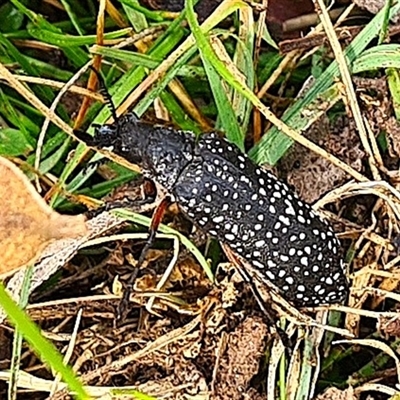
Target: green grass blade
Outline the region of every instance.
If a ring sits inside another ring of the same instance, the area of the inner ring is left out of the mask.
[[[17,326],[14,333],[13,344],[13,349],[11,361],[10,372],[11,372],[8,390],[8,396],[10,400],[17,398],[17,381],[18,373],[20,366],[22,345],[23,341],[23,336]],[[23,309],[25,309],[28,303],[29,297],[29,289],[33,272],[33,268],[34,267],[30,266],[26,268],[22,285],[21,296],[20,295],[19,306]]]
[[[56,32],[38,27],[31,24],[29,27],[29,33],[36,39],[49,44],[57,46],[66,48],[92,45],[96,43],[97,35],[87,35],[81,36],[67,35],[63,33]],[[118,30],[104,34],[104,40],[110,40],[115,39],[123,37],[132,32],[132,28],[124,28],[119,30]]]
[[[359,73],[363,72],[370,71],[381,68],[400,68],[400,45],[396,44],[387,44],[373,47],[367,50],[361,54],[359,58],[356,59],[352,67],[352,73]]]
[[[230,141],[238,146],[242,150],[244,150],[244,136],[241,130],[234,110],[232,106],[232,103],[218,73],[217,73],[212,65],[207,58],[202,58],[202,60],[214,98],[217,107],[219,119],[218,117],[219,124],[217,125],[217,129],[222,130]]]
[[[340,72],[336,61],[333,61],[330,65],[307,92],[303,98],[298,101],[284,113],[282,120],[288,125],[298,131],[302,131],[307,123],[307,119],[302,116],[303,109],[307,107],[312,101],[315,101],[319,94],[329,88],[339,76]],[[293,142],[290,138],[278,131],[277,127],[272,127],[251,150],[248,154],[259,164],[267,163],[273,166],[282,157]],[[381,10],[372,20],[360,33],[345,50],[345,55],[350,65],[356,60],[377,35],[384,20],[384,10]],[[400,2],[392,7],[390,15],[394,15],[400,11]]]
[[[24,337],[30,344],[42,360],[44,362],[51,368],[61,375],[61,377],[78,399],[87,400],[91,397],[84,390],[83,386],[75,376],[72,370],[69,366],[64,365],[62,357],[53,344],[43,337],[39,329],[17,305],[11,298],[4,288],[4,284],[0,283],[0,303],[7,314],[11,323],[16,326]]]
[[[192,242],[179,232],[165,225],[161,224],[158,230],[163,233],[174,235],[179,238],[180,242],[192,253],[204,270],[207,276],[212,283],[214,281],[214,277],[209,265],[202,254]],[[123,209],[116,209],[111,212],[119,217],[123,218],[130,221],[143,226],[149,227],[151,223],[151,218]]]

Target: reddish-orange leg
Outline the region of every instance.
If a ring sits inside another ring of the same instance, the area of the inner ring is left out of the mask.
[[[165,213],[170,203],[170,198],[167,196],[159,203],[153,214],[153,215],[149,231],[149,235],[147,240],[141,252],[138,262],[133,271],[123,295],[122,299],[119,305],[117,313],[117,320],[123,320],[128,310],[129,299],[133,291],[134,283],[138,275],[140,269],[144,261],[148,251],[154,243],[156,236],[157,231],[161,223]]]

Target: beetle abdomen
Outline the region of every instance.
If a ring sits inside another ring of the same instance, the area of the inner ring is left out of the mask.
[[[285,298],[299,306],[312,306],[340,302],[344,300],[347,294],[348,286],[339,249],[340,245],[331,227],[312,211],[311,207],[299,199],[295,193],[273,175],[257,166],[235,146],[212,133],[203,135],[197,145],[193,161],[184,169],[174,187],[173,192],[177,202],[188,217],[201,229],[226,244],[245,261],[262,280],[267,280],[277,287]]]

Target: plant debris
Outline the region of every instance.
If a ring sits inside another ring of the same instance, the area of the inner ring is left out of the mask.
[[[0,156],[0,198],[1,202],[0,215],[0,274],[4,274],[24,266],[34,263],[40,256],[43,249],[50,243],[55,240],[78,237],[86,234],[87,230],[85,222],[86,218],[82,215],[74,216],[62,215],[51,209],[37,192],[24,174],[10,161]]]

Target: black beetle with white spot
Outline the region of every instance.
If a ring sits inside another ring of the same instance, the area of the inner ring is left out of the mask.
[[[82,133],[78,134],[88,145],[97,148],[108,148],[114,153],[141,168],[145,176],[164,188],[186,216],[200,229],[227,245],[241,260],[245,266],[262,281],[272,283],[284,298],[298,307],[337,303],[344,302],[348,292],[348,283],[346,278],[344,264],[339,251],[340,244],[331,226],[314,213],[309,205],[300,200],[291,189],[272,174],[260,168],[235,146],[215,133],[204,133],[197,139],[193,133],[176,130],[139,121],[134,114],[130,113],[117,119],[115,123],[96,128],[94,138]]]

